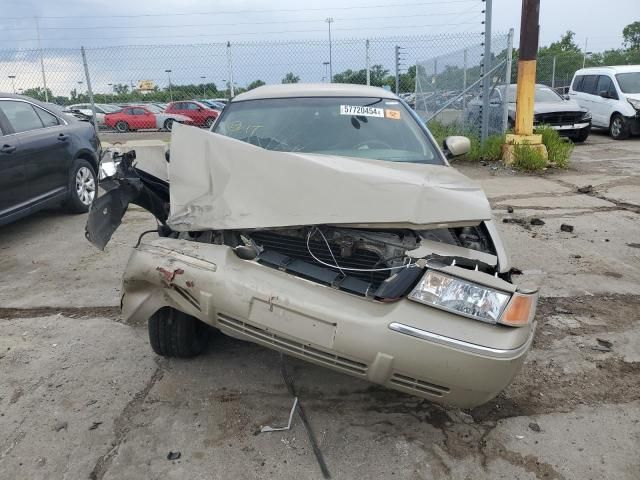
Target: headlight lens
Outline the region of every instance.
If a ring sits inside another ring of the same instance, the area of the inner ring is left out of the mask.
[[[491,323],[497,323],[501,316],[511,297],[510,294],[454,277],[429,269],[422,279],[409,295],[409,299],[483,321]]]
[[[639,110],[640,110],[640,100],[632,99],[627,99],[634,109]]]
[[[584,112],[581,118],[583,120],[590,120],[592,119],[592,115],[590,111],[585,111],[587,112]]]

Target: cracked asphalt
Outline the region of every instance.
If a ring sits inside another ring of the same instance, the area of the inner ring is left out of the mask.
[[[287,364],[333,478],[482,479],[640,479],[640,162],[640,138],[617,142],[595,132],[586,144],[575,147],[571,169],[525,176],[497,166],[461,164],[454,166],[481,183],[489,197],[520,283],[538,286],[541,291],[536,338],[526,364],[511,386],[489,403],[468,412],[446,408],[289,358]],[[51,209],[0,229],[0,438],[0,479],[139,479],[323,478],[302,425],[296,416],[291,431],[257,434],[261,425],[285,425],[292,402],[280,373],[278,353],[217,334],[204,355],[192,360],[160,359],[149,349],[145,326],[123,324],[119,317],[120,276],[138,233],[155,225],[146,212],[132,209],[104,253],[96,250],[83,238],[84,216],[70,216]],[[560,231],[561,224],[573,225],[573,232]],[[182,454],[175,460],[166,460],[170,451]],[[544,225],[531,225],[533,218],[542,220]]]

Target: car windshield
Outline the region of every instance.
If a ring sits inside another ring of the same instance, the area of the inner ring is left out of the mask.
[[[621,91],[628,94],[640,93],[640,72],[630,72],[628,73],[622,73],[616,74],[616,78],[620,87]]]
[[[563,100],[561,96],[556,93],[555,91],[550,88],[542,86],[535,86],[535,102],[558,102]],[[510,85],[508,88],[508,101],[511,103],[515,103],[516,99],[517,85]]]
[[[153,104],[148,104],[144,106],[146,108],[153,113],[162,113],[163,110],[158,106]]]
[[[214,128],[215,132],[271,150],[357,157],[398,162],[442,164],[441,158],[423,130],[407,109],[397,100],[363,97],[310,97],[306,98],[289,98],[267,99],[233,102],[226,106],[220,119]]]

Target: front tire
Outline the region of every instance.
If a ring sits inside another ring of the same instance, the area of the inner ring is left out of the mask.
[[[166,119],[163,125],[166,130],[170,132],[172,130],[173,122],[174,124],[174,119],[168,118],[170,119]]]
[[[118,121],[115,125],[115,130],[120,133],[125,133],[129,131],[129,126],[126,122],[122,121]]]
[[[189,358],[200,354],[205,348],[209,339],[210,327],[196,318],[170,307],[163,307],[151,316],[148,323],[148,329],[150,344],[156,354],[167,357]]]
[[[622,115],[618,114],[614,114],[611,119],[609,130],[611,137],[616,140],[623,140],[629,138],[629,126],[625,119]]]
[[[210,117],[206,119],[204,126],[208,129],[210,129],[214,122],[215,122],[215,118],[211,117]]]
[[[73,213],[84,213],[88,211],[95,197],[97,184],[95,171],[93,166],[87,161],[83,159],[77,159],[74,163],[71,169],[68,182],[68,196],[63,205],[68,212]]]

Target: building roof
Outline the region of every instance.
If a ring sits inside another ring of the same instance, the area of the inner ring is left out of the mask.
[[[281,84],[267,85],[259,87],[233,97],[232,102],[261,99],[276,98],[307,97],[372,97],[393,99],[397,99],[396,95],[392,92],[382,88],[363,85],[327,83],[297,83],[293,84]]]

